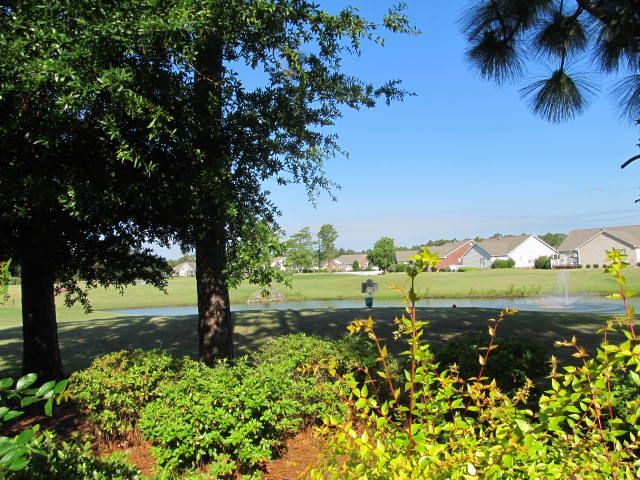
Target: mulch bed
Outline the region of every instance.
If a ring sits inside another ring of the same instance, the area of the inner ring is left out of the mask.
[[[117,452],[123,452],[128,456],[130,463],[134,465],[146,476],[151,476],[155,470],[156,462],[151,452],[151,444],[143,440],[131,442],[123,442],[113,441],[107,442],[97,440],[93,426],[84,418],[72,402],[66,402],[55,406],[51,417],[42,414],[42,407],[38,406],[18,419],[7,428],[0,429],[0,434],[10,436],[16,435],[23,430],[39,423],[41,430],[52,430],[61,441],[69,441],[76,434],[92,439],[92,446],[96,455],[107,455]],[[305,478],[309,470],[321,461],[322,441],[314,436],[312,429],[306,429],[290,439],[285,443],[280,457],[266,464],[264,480],[297,480]]]

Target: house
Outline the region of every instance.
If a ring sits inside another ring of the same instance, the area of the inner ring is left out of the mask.
[[[521,236],[498,237],[485,240],[479,243],[480,248],[487,252],[491,255],[491,264],[497,260],[504,260],[513,259],[515,263],[515,268],[533,268],[535,259],[542,256],[547,256],[553,258],[558,255],[558,251],[535,235],[519,235]]]
[[[352,254],[342,255],[328,262],[327,267],[327,271],[340,272],[349,272],[353,271],[353,263],[357,261],[359,265],[360,270],[369,270],[369,262],[366,254],[362,253],[360,254]]]
[[[554,262],[554,266],[576,267],[582,265],[604,264],[606,260],[606,250],[618,249],[627,255],[627,261],[633,265],[640,265],[640,224],[628,226],[608,227],[572,230],[558,248],[559,254]]]
[[[478,246],[477,242],[470,240],[450,242],[442,245],[427,247],[431,253],[437,254],[441,261],[437,268],[456,270],[463,266],[478,268],[488,268],[491,264],[491,258],[490,254]],[[412,264],[411,258],[420,252],[416,250],[396,251],[396,261],[400,264]]]
[[[272,261],[270,265],[271,267],[282,271],[286,270],[286,261],[287,257],[275,257]]]
[[[173,267],[173,271],[176,276],[183,277],[191,277],[195,276],[196,272],[196,266],[194,262],[183,262]]]
[[[400,264],[404,264],[408,265],[413,263],[411,259],[420,252],[417,250],[400,250],[395,252],[396,258],[396,263]]]
[[[474,242],[471,240],[467,240],[463,241],[450,242],[437,246],[427,247],[431,253],[439,255],[440,261],[437,268],[447,270],[445,269],[456,270],[463,265],[463,257],[473,246]]]

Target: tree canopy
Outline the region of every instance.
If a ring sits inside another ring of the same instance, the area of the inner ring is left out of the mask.
[[[330,224],[323,224],[321,227],[317,235],[318,241],[318,261],[320,265],[322,262],[331,260],[335,258],[337,254],[335,243],[338,237],[338,233],[334,226]]]
[[[396,250],[394,240],[389,237],[383,237],[376,241],[372,249],[367,252],[367,256],[369,261],[372,265],[376,266],[385,271],[388,271],[396,262],[396,258],[395,254]]]
[[[640,4],[634,0],[471,0],[459,23],[469,43],[466,59],[485,78],[494,80],[499,84],[520,80],[537,65],[552,65],[546,77],[532,82],[522,88],[521,93],[536,114],[549,121],[560,122],[570,119],[585,110],[598,89],[591,72],[598,72],[602,75],[619,75],[623,77],[611,91],[623,115],[632,120],[640,118]]]
[[[309,227],[305,227],[298,232],[292,235],[286,243],[286,248],[287,264],[292,268],[300,272],[305,270],[309,270],[314,266],[316,262],[315,242],[311,233]]]

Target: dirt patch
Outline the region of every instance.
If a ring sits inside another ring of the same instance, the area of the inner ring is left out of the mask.
[[[267,465],[264,477],[265,480],[297,480],[306,478],[306,475],[313,467],[318,465],[322,457],[322,440],[314,436],[312,428],[301,432],[286,442],[282,456],[278,459],[271,462]]]
[[[157,464],[155,459],[152,454],[150,442],[142,441],[139,444],[124,446],[120,444],[101,444],[98,448],[96,452],[99,455],[109,455],[115,452],[122,452],[127,455],[129,462],[140,470],[143,475],[151,477],[155,470]]]

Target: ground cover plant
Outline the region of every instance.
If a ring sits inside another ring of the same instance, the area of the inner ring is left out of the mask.
[[[152,450],[163,476],[181,475],[205,466],[206,473],[213,478],[233,478],[240,473],[246,478],[258,477],[266,462],[271,459],[286,438],[325,416],[342,416],[345,412],[342,403],[335,397],[329,376],[316,375],[312,365],[322,361],[331,361],[339,373],[352,372],[361,379],[359,372],[374,366],[377,356],[374,348],[365,342],[349,337],[336,341],[296,334],[271,340],[248,357],[240,358],[233,365],[223,362],[213,368],[189,359],[176,359],[158,350],[113,353],[97,359],[90,368],[71,376],[68,395],[87,415],[103,438],[117,438],[137,442],[141,437],[152,442]]]
[[[384,367],[389,354],[375,332],[373,319],[354,321],[349,329],[354,333],[363,332],[379,346],[380,365],[376,374],[363,383],[349,375],[337,376],[337,385],[351,389],[345,400],[352,413],[347,421],[328,417],[323,431],[329,442],[332,452],[321,467],[313,472],[313,478],[403,479],[418,478],[637,478],[640,474],[637,460],[640,449],[638,438],[638,419],[640,415],[640,350],[633,322],[633,310],[628,301],[636,292],[627,291],[623,269],[627,266],[619,252],[609,252],[610,265],[607,270],[619,284],[621,292],[611,295],[625,304],[626,314],[616,322],[607,322],[600,331],[604,338],[592,357],[575,337],[557,342],[557,346],[570,349],[576,364],[560,368],[553,357],[549,374],[550,388],[539,398],[535,412],[527,405],[533,382],[527,380],[523,386],[511,393],[505,393],[494,380],[486,376],[487,366],[500,345],[499,331],[519,312],[506,308],[489,323],[487,344],[477,352],[478,372],[475,377],[464,379],[456,366],[443,371],[439,369],[430,347],[424,339],[428,331],[428,322],[418,320],[415,308],[416,294],[413,280],[409,289],[407,314],[396,320],[398,335],[408,340],[404,355],[407,359],[403,377],[392,378]],[[409,274],[412,279],[437,260],[426,251],[418,256]],[[369,392],[376,383],[388,384],[393,398],[382,400]],[[611,335],[618,323],[624,335],[624,341],[613,341]],[[627,389],[626,393],[616,398],[616,394]]]

